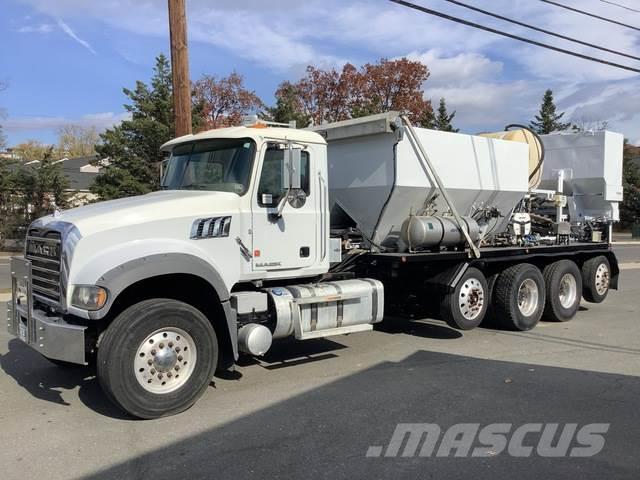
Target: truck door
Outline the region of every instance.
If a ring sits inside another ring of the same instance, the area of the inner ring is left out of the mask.
[[[303,268],[314,265],[318,257],[317,242],[319,233],[318,218],[318,187],[311,179],[314,168],[314,158],[309,150],[301,150],[300,167],[301,176],[300,189],[295,189],[290,192],[289,199],[285,199],[288,190],[283,186],[284,154],[286,144],[268,144],[262,156],[259,172],[257,193],[252,200],[253,240],[253,271],[266,271]],[[281,211],[281,216],[277,217],[278,207],[281,201],[286,202]]]

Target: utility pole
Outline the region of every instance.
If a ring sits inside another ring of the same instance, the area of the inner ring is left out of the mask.
[[[171,58],[173,89],[174,112],[176,136],[180,136],[192,133],[191,100],[191,88],[189,76],[186,17],[185,8],[185,0],[168,0]]]

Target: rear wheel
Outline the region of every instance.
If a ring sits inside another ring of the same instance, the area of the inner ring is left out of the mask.
[[[561,260],[548,265],[544,268],[543,275],[546,287],[546,300],[543,318],[550,320],[565,322],[574,317],[578,310],[582,294],[582,279],[580,270],[574,262],[569,260]]]
[[[97,373],[101,386],[110,399],[124,410],[134,416],[147,419],[176,414],[192,406],[204,392],[212,379],[217,362],[218,352],[217,338],[209,320],[197,309],[183,302],[167,299],[153,299],[141,302],[130,307],[118,316],[108,328],[101,341],[98,352]]]
[[[585,300],[592,303],[601,303],[606,297],[609,291],[610,279],[610,265],[608,259],[604,256],[597,256],[586,261],[582,266],[583,294]]]
[[[534,265],[524,263],[509,267],[500,274],[496,282],[494,293],[494,313],[496,322],[502,327],[513,330],[525,331],[534,328],[541,318],[545,303],[545,286],[542,274]]]
[[[453,290],[445,295],[441,303],[441,317],[453,328],[464,330],[469,330],[475,328],[482,322],[487,310],[489,299],[487,282],[483,273],[477,269],[472,267],[467,270]]]

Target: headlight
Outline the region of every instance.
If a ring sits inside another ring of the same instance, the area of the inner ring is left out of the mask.
[[[104,306],[108,298],[107,290],[101,287],[92,285],[76,285],[74,289],[72,296],[71,302],[74,307],[93,311],[98,310]]]

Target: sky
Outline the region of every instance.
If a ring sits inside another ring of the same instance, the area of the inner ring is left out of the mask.
[[[346,61],[358,65],[384,58],[406,57],[424,62],[432,73],[424,85],[425,96],[435,101],[444,96],[450,109],[456,111],[455,124],[465,132],[496,131],[511,123],[528,123],[537,111],[544,91],[550,87],[566,119],[589,125],[606,120],[609,129],[624,133],[633,143],[640,144],[640,75],[557,53],[437,18],[382,0],[187,0],[191,79],[197,79],[203,74],[226,75],[235,70],[244,76],[245,84],[269,104],[273,102],[273,93],[280,81],[300,79],[306,65],[340,68]],[[105,129],[125,118],[123,87],[133,87],[136,80],[149,80],[156,54],[169,54],[167,0],[3,0],[0,21],[0,79],[9,85],[0,95],[1,121],[10,146],[29,139],[55,143],[57,127],[71,123]],[[640,56],[640,31],[605,22],[534,0],[466,0],[469,4],[598,45]],[[640,62],[561,40],[476,13],[441,0],[413,0],[420,5],[566,49],[639,68]],[[559,0],[565,4],[640,27],[640,14],[597,0]],[[619,4],[640,8],[639,0],[617,0]]]

